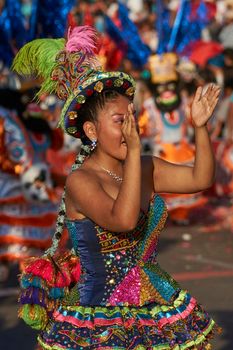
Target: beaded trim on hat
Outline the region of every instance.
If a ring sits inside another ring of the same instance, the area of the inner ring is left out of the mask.
[[[122,72],[96,72],[88,77],[78,89],[71,94],[67,100],[63,108],[60,119],[59,126],[63,128],[66,132],[72,136],[76,137],[80,137],[80,133],[76,126],[76,118],[78,118],[78,111],[80,107],[84,104],[89,97],[97,94],[109,89],[117,91],[132,100],[135,92],[135,82],[133,78],[127,74]]]

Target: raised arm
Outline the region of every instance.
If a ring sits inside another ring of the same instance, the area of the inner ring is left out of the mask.
[[[210,84],[204,95],[201,86],[197,90],[194,99],[191,105],[190,110],[192,121],[195,131],[195,160],[193,166],[176,165],[155,157],[153,158],[154,168],[153,178],[154,180],[154,188],[156,192],[181,193],[192,193],[204,190],[211,186],[214,180],[215,172],[215,164],[213,152],[208,132],[206,125],[211,116],[219,98],[220,88],[214,84]]]
[[[105,190],[103,181],[92,171],[87,171],[80,169],[69,176],[67,181],[66,188],[67,192],[66,201],[67,212],[71,208],[89,218],[100,226],[115,232],[130,231],[136,226],[138,220],[140,209],[141,185],[141,170],[140,147],[140,140],[137,132],[132,110],[132,105],[129,105],[129,112],[125,117],[122,127],[122,133],[127,146],[127,154],[123,168],[123,179],[117,196],[114,198],[108,194]]]

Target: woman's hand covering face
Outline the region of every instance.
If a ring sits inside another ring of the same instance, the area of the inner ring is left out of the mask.
[[[127,150],[140,148],[140,140],[135,119],[134,112],[133,104],[131,102],[128,106],[128,112],[125,114],[124,119],[122,126],[122,133],[125,141],[128,148],[129,149]]]

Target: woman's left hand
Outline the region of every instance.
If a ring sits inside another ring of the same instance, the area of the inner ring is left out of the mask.
[[[200,127],[205,126],[208,121],[210,118],[216,106],[219,99],[220,89],[220,87],[214,84],[209,84],[209,85],[205,93],[203,95],[203,89],[202,87],[198,87],[195,94],[193,101],[190,107],[191,116],[192,120],[192,123],[194,127]]]

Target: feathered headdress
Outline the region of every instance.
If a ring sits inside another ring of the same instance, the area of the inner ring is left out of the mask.
[[[114,89],[132,98],[135,91],[135,82],[130,76],[122,72],[104,72],[97,56],[98,35],[95,29],[89,26],[80,26],[69,30],[67,41],[64,39],[37,39],[28,43],[20,49],[13,62],[12,68],[20,75],[33,75],[43,80],[42,85],[37,95],[56,93],[59,98],[66,101],[63,108],[59,124],[66,132],[75,137],[79,137],[80,133],[76,126],[76,120],[80,106],[91,96],[107,89]]]

